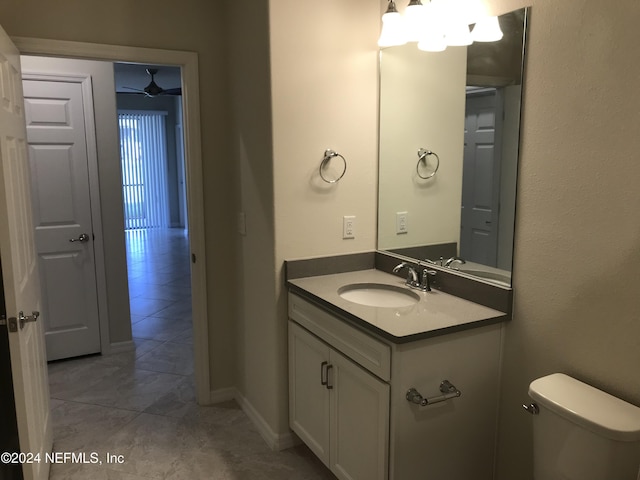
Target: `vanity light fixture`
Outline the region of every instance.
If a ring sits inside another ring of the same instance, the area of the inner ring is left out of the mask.
[[[439,13],[438,15],[437,6],[432,1],[426,5],[423,6],[424,10],[424,27],[419,38],[417,46],[418,49],[423,51],[438,52],[444,51],[446,49],[447,45],[445,41],[443,25]]]
[[[377,44],[381,47],[401,46],[407,43],[406,30],[405,32],[403,18],[397,10],[394,0],[389,0],[389,5],[387,10],[382,17],[382,28],[380,37]]]
[[[450,20],[445,31],[445,43],[449,46],[466,46],[471,45],[473,41],[468,24],[454,20]]]
[[[444,32],[445,42],[447,46],[468,46],[473,42],[469,28],[469,24],[474,23],[477,15],[477,10],[471,0],[433,0],[432,2],[434,9],[437,13],[439,20],[444,26]]]
[[[389,5],[386,12],[382,17],[382,30],[378,43],[379,47],[384,47],[404,45],[408,42],[417,42],[418,49],[425,51],[436,52],[443,51],[449,46],[468,46],[475,41],[482,42],[491,42],[500,40],[503,36],[497,17],[488,15],[481,7],[479,0],[432,0],[423,5],[420,0],[409,0],[403,16],[398,12],[394,0],[389,0]],[[469,28],[470,24],[475,24],[471,32]]]
[[[425,24],[426,18],[426,9],[420,0],[411,0],[405,10],[404,17],[405,27],[407,34],[407,40],[410,42],[418,42],[426,26]]]
[[[426,33],[418,42],[417,47],[420,50],[430,52],[441,52],[445,50],[447,46],[444,35],[438,28],[438,31]]]
[[[492,42],[501,40],[503,36],[503,33],[500,27],[497,16],[487,16],[479,19],[471,32],[471,34],[473,41],[484,42]]]

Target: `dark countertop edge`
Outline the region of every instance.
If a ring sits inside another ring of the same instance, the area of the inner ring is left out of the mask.
[[[309,292],[303,288],[293,284],[287,281],[287,286],[290,291],[324,309],[328,310],[362,331],[375,335],[396,344],[403,344],[434,337],[440,336],[493,324],[500,323],[510,320],[510,316],[506,313],[498,316],[454,326],[432,330],[402,337],[397,337],[348,312],[333,304]]]

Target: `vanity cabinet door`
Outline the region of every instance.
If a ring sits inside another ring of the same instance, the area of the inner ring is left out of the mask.
[[[388,476],[389,404],[389,385],[376,377],[296,323],[289,321],[289,415],[290,427],[340,480],[386,480]]]
[[[331,470],[341,480],[384,480],[388,478],[389,399],[389,385],[381,381],[333,349],[330,353],[330,363],[329,382],[332,387],[331,393],[331,433],[330,446]]]
[[[317,456],[329,467],[330,415],[330,391],[326,386],[327,372],[330,348],[324,343],[294,322],[289,322],[289,415],[290,427],[313,452]]]

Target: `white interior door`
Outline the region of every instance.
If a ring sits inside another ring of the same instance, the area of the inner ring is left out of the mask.
[[[0,252],[2,259],[5,299],[8,316],[16,318],[21,311],[30,316],[40,308],[40,292],[37,259],[34,244],[30,191],[30,176],[28,160],[19,53],[5,32],[0,27],[0,186]],[[43,461],[23,464],[24,480],[43,480],[49,477],[49,464],[43,460],[46,453],[52,450],[52,438],[48,383],[42,322],[38,321],[25,323],[23,329],[18,321],[16,331],[9,333],[9,340],[17,420],[21,451],[40,455]]]
[[[484,93],[467,95],[466,110],[461,222],[460,255],[466,260],[480,263],[490,266],[496,266],[497,262],[500,180],[500,150],[497,135],[497,93],[494,88]]]
[[[101,347],[89,177],[88,157],[90,150],[87,145],[86,124],[93,125],[91,115],[85,115],[84,104],[92,101],[89,77],[57,77],[30,74],[23,77],[25,112],[31,169],[33,217],[42,291],[42,304],[48,361],[101,352]]]

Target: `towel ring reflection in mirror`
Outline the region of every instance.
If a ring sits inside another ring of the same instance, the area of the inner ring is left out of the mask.
[[[428,150],[424,148],[420,148],[417,153],[419,158],[416,167],[416,171],[418,176],[423,179],[428,179],[432,177],[437,173],[439,166],[440,162],[439,157],[435,152]],[[435,157],[436,161],[435,167],[431,173],[427,175],[421,174],[420,169],[420,165],[423,161],[426,168],[428,161],[428,157],[432,155]]]
[[[345,175],[347,168],[347,164],[346,160],[344,156],[330,149],[324,151],[324,156],[319,168],[319,174],[323,181],[332,184],[337,182]],[[344,165],[342,172],[337,178],[333,179],[329,179],[324,175],[323,170],[329,165],[330,160],[335,157],[339,157],[342,161]]]

